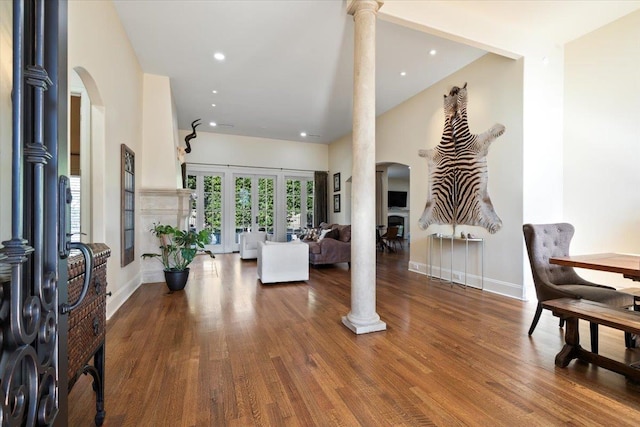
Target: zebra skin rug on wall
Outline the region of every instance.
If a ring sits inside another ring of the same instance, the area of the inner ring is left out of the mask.
[[[500,124],[496,124],[484,133],[475,135],[470,132],[467,119],[467,83],[461,88],[454,86],[444,98],[445,123],[441,141],[434,149],[419,150],[419,155],[426,158],[428,162],[429,176],[426,206],[418,224],[423,230],[432,224],[451,224],[454,228],[458,225],[482,226],[493,234],[502,227],[502,222],[495,211],[487,190],[488,174],[486,157],[491,142],[504,133],[505,127]]]

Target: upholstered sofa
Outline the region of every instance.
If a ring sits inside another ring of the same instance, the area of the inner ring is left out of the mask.
[[[335,224],[331,226],[329,233],[320,234],[321,238],[317,241],[311,241],[307,240],[303,241],[309,246],[309,263],[315,266],[318,265],[340,263],[347,262],[350,267],[351,257],[351,225],[337,225]]]
[[[261,241],[257,243],[257,275],[263,284],[296,281],[305,281],[309,279],[308,246],[298,241],[286,243],[282,242]]]

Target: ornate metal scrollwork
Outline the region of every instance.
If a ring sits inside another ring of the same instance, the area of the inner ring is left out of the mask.
[[[46,194],[51,194],[49,182],[58,172],[57,157],[58,141],[56,132],[51,131],[52,124],[59,120],[56,110],[60,95],[66,97],[66,88],[59,91],[60,77],[57,64],[58,54],[59,32],[66,30],[58,27],[60,15],[59,2],[55,0],[14,0],[12,4],[13,24],[12,159],[11,186],[11,238],[1,243],[0,255],[0,426],[51,426],[60,409],[58,350],[58,292],[56,268],[58,263],[57,252],[49,250],[50,243],[56,241],[56,209],[47,209]]]

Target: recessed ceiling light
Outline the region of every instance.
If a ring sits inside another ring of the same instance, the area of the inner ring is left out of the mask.
[[[405,77],[407,73],[405,71],[401,71],[403,72],[400,72],[400,75],[404,77],[404,75]]]
[[[302,137],[306,137],[307,135],[307,133],[305,132],[301,132],[300,135]]]
[[[214,94],[217,94],[217,90],[212,90],[213,95]]]
[[[436,55],[437,51],[435,49],[432,49],[429,51],[429,55],[433,56]]]
[[[211,104],[212,107],[216,107],[216,104],[214,103]]]
[[[216,52],[214,55],[214,58],[219,61],[223,61],[225,59],[225,55],[224,54],[220,52]]]
[[[217,123],[215,122],[211,122],[208,124],[212,127],[216,127],[217,125]]]

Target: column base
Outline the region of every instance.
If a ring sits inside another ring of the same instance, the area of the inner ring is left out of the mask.
[[[362,334],[381,331],[386,330],[386,323],[380,320],[377,321],[370,324],[363,325],[359,324],[355,324],[350,321],[347,316],[342,316],[342,323],[353,332],[356,334]]]

